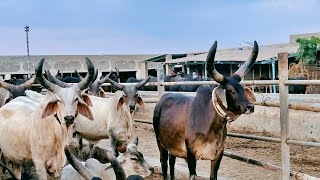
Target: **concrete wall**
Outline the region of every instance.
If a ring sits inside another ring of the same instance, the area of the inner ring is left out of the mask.
[[[271,107],[261,106],[256,105],[254,114],[245,114],[241,115],[238,119],[228,125],[228,130],[233,131],[245,133],[247,132],[252,133],[264,133],[268,135],[280,137],[280,108],[275,107]],[[300,140],[305,140],[316,141],[320,142],[320,113],[313,112],[307,111],[293,110],[289,110],[289,114],[290,138]],[[289,103],[303,103],[312,106],[320,107],[320,95],[313,95],[306,94],[302,95],[289,95]],[[149,103],[137,113],[137,118],[142,117],[152,119],[152,115],[155,103]],[[279,97],[279,94],[255,94],[258,102],[265,99],[277,101]],[[145,98],[150,98],[150,92],[141,94]],[[193,96],[196,94],[194,93],[184,93]]]
[[[228,127],[229,130],[233,130],[239,132],[265,133],[280,137],[280,108],[274,107],[259,106],[255,106],[255,112],[252,114],[244,114],[240,116],[237,120],[229,124]],[[294,110],[289,109],[289,126],[290,138],[301,140],[320,141],[320,113],[308,111]],[[290,103],[303,103],[311,106],[320,107],[320,95],[311,95],[307,94],[305,95],[290,95],[289,98]],[[269,94],[264,94],[264,97],[257,94],[256,96],[258,100],[261,100],[262,98],[266,98],[277,101],[279,95]]]

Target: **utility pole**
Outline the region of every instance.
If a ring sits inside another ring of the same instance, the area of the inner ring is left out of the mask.
[[[28,68],[28,79],[32,78],[31,77],[30,70],[30,64],[29,49],[29,39],[28,38],[29,26],[25,26],[26,37],[27,47],[27,58],[28,64],[27,62]]]

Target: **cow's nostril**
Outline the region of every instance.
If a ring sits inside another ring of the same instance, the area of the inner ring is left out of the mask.
[[[129,105],[129,109],[131,110],[135,110],[135,105]]]
[[[75,116],[65,116],[64,119],[67,125],[68,124],[73,124],[75,118],[73,117]]]
[[[254,105],[253,104],[249,104],[248,106],[247,104],[247,110],[249,110],[251,112],[255,111],[254,110]]]

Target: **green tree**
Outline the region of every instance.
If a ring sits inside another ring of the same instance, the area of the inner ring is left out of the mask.
[[[300,46],[297,52],[297,59],[298,61],[303,63],[304,64],[315,64],[317,63],[319,59],[317,59],[316,54],[318,49],[320,45],[320,39],[317,37],[311,36],[311,38],[298,38],[296,41]]]

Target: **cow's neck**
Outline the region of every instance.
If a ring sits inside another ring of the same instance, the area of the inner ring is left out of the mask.
[[[213,90],[212,95],[212,100],[213,106],[218,115],[222,118],[226,120],[226,122],[231,122],[238,118],[240,116],[228,110],[223,104],[221,98],[220,100],[218,96],[215,91],[216,90]]]

